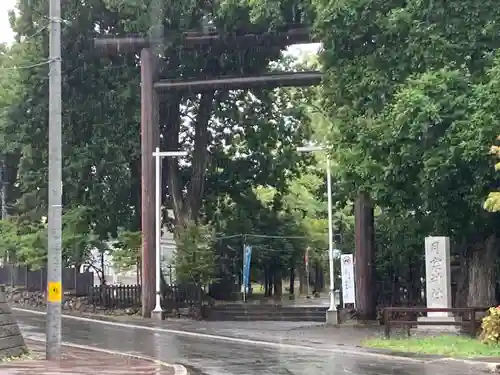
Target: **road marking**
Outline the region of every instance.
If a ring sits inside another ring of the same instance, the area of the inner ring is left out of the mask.
[[[131,353],[122,352],[111,350],[94,347],[85,345],[76,344],[68,342],[62,342],[62,345],[79,349],[92,351],[99,352],[106,354],[119,356],[148,361],[161,366],[174,368],[174,375],[188,375],[187,369],[184,366],[176,364],[176,365],[171,364],[149,357]],[[46,342],[45,339],[38,338],[31,336],[27,336],[28,340],[40,342]]]
[[[339,354],[368,356],[372,357],[389,359],[393,361],[397,360],[410,362],[421,363],[427,361],[421,359],[405,357],[397,357],[392,355],[353,349],[343,349],[330,347],[326,348],[321,348],[302,345],[281,343],[241,338],[194,332],[176,330],[172,329],[144,326],[132,324],[107,321],[68,315],[63,315],[63,318],[73,320],[91,323],[107,325],[114,327],[125,328],[173,334],[181,336],[192,337],[219,341],[223,341],[249,345],[257,345],[285,349],[298,350],[319,351]],[[32,310],[12,307],[11,310],[18,311],[35,315],[46,315],[46,312]]]

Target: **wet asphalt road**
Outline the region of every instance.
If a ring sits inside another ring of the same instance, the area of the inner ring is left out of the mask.
[[[455,363],[437,364],[412,362],[402,359],[379,358],[358,353],[353,354],[334,352],[330,350],[308,349],[301,347],[281,347],[277,344],[272,346],[265,346],[248,343],[238,343],[212,339],[172,334],[167,332],[153,332],[147,330],[112,326],[96,322],[86,322],[69,319],[63,319],[63,341],[118,351],[146,355],[166,362],[183,364],[201,374],[214,375],[251,375],[255,374],[270,375],[422,375],[470,375],[478,373],[478,369]],[[14,311],[25,336],[37,339],[44,338],[45,328],[45,316]]]

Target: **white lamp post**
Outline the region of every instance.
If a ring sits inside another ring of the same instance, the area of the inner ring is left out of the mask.
[[[153,154],[155,158],[155,173],[156,183],[155,192],[156,208],[155,212],[156,220],[156,238],[155,242],[156,258],[156,298],[155,307],[152,312],[155,317],[162,319],[162,315],[163,311],[161,307],[161,261],[160,257],[161,227],[162,222],[161,205],[162,205],[161,198],[162,189],[161,184],[161,159],[164,157],[182,157],[188,155],[187,151],[174,151],[160,152],[158,146]]]
[[[330,287],[330,299],[329,308],[327,312],[327,324],[338,324],[338,318],[335,300],[334,275],[334,252],[333,229],[333,211],[332,196],[331,175],[330,160],[327,156],[327,191],[328,213],[329,256],[329,265]],[[304,146],[296,148],[298,152],[310,152],[323,151],[325,147],[321,146]]]

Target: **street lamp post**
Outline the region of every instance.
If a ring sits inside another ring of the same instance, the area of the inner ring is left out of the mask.
[[[155,158],[155,176],[156,182],[155,193],[156,207],[155,211],[156,221],[156,232],[155,240],[156,260],[156,294],[155,307],[152,313],[154,317],[160,320],[162,319],[163,311],[161,305],[161,266],[160,251],[162,214],[161,207],[162,203],[161,198],[162,191],[161,182],[161,161],[163,157],[182,157],[187,155],[187,151],[174,151],[160,152],[160,149],[157,147],[155,152],[152,153]]]
[[[331,165],[328,155],[326,159],[327,163],[326,171],[327,177],[327,191],[328,213],[328,232],[329,246],[328,250],[329,256],[329,266],[330,288],[330,297],[329,308],[326,314],[326,324],[338,324],[338,315],[335,301],[334,266],[334,252],[333,229],[333,208],[332,197],[331,174]],[[303,146],[297,148],[297,152],[315,152],[324,150],[324,146]]]

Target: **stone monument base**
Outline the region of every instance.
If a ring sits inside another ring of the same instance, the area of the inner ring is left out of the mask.
[[[326,324],[327,326],[338,325],[339,321],[338,316],[338,310],[327,310],[326,313]]]
[[[462,321],[462,318],[458,317],[448,316],[439,316],[437,317],[421,317],[417,318],[417,328],[418,331],[424,331],[429,333],[444,334],[456,334],[460,333],[462,325],[451,325],[451,322],[456,322],[458,323]],[[424,322],[439,322],[448,323],[450,324],[436,325],[428,325]],[[419,323],[424,323],[422,324],[418,324]]]
[[[23,337],[16,320],[5,298],[5,291],[4,286],[0,286],[0,358],[17,357],[28,352]]]

